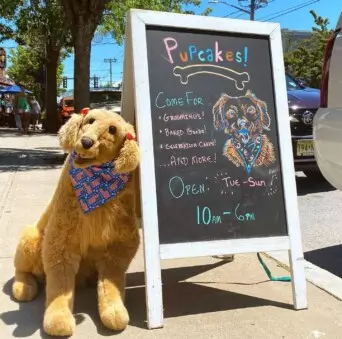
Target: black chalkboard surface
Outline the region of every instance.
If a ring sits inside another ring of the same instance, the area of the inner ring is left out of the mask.
[[[287,227],[278,141],[269,37],[214,33],[147,26],[146,32],[153,136],[160,244],[166,244],[214,240],[252,238],[287,235]]]

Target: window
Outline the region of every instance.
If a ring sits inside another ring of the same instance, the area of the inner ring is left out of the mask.
[[[67,107],[74,107],[74,100],[65,100],[64,102],[64,106]]]
[[[297,81],[290,76],[286,74],[286,83],[287,91],[296,90],[301,90],[302,88],[297,82]]]
[[[91,104],[104,103],[120,103],[121,101],[121,91],[91,91],[90,94],[90,102]]]

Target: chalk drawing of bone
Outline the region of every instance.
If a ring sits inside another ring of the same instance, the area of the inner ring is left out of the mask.
[[[226,78],[235,82],[235,85],[238,90],[243,90],[245,87],[245,83],[250,82],[250,77],[248,73],[244,72],[240,73],[228,68],[216,65],[206,64],[197,64],[195,65],[191,65],[183,67],[179,66],[174,67],[173,72],[174,75],[179,77],[182,84],[187,84],[190,77],[194,75],[201,74],[211,74]]]

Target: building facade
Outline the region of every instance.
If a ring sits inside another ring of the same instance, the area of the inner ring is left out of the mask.
[[[292,30],[286,29],[282,29],[282,41],[284,54],[295,49],[299,46],[299,44],[308,39],[312,36],[313,32],[312,31]]]

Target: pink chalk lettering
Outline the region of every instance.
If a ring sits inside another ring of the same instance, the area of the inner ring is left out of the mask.
[[[177,41],[174,38],[168,37],[164,39],[163,39],[168,56],[169,60],[169,61],[172,65],[174,62],[171,53],[171,51],[175,50],[178,46],[178,45]],[[168,43],[170,42],[174,42],[174,44],[173,46]]]
[[[222,55],[221,57],[222,51],[223,50],[219,50],[218,42],[216,40],[215,45],[215,62],[220,62],[218,61],[222,62],[223,60]]]

